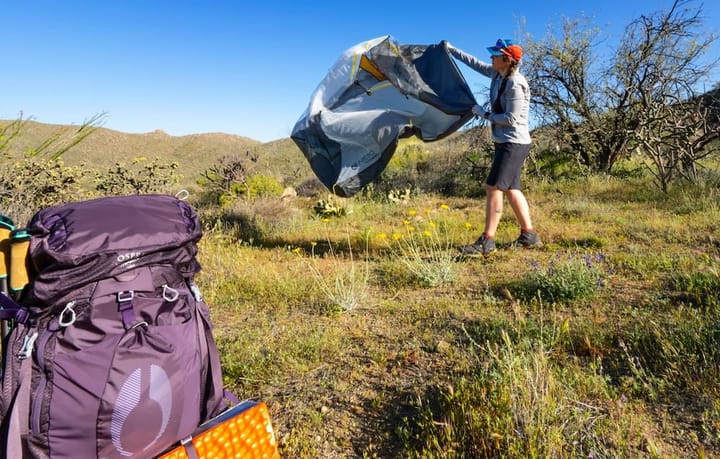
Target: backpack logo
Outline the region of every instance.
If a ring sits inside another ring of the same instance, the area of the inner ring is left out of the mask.
[[[112,442],[119,454],[128,457],[141,452],[151,447],[158,439],[162,438],[168,425],[173,405],[170,381],[168,375],[163,368],[152,363],[148,368],[137,368],[129,375],[122,385],[113,409],[110,429]],[[139,435],[138,424],[146,427],[140,430],[145,435]],[[124,431],[131,435],[123,436]]]
[[[131,269],[135,266],[137,259],[142,256],[142,252],[129,252],[118,255],[116,259],[120,266],[126,269]]]

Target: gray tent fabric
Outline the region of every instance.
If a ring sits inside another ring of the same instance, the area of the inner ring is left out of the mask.
[[[456,131],[473,117],[472,108],[476,101],[462,74],[443,43],[432,45],[401,45],[389,35],[359,43],[343,53],[312,94],[309,105],[294,127],[291,137],[304,154],[315,174],[330,191],[341,197],[351,197],[381,174],[394,154],[400,138],[415,136],[425,141],[438,140]]]

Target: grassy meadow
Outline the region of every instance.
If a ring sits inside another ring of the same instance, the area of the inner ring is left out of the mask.
[[[314,198],[243,200],[224,212],[203,214],[207,230],[200,252],[203,269],[198,280],[211,307],[228,387],[241,397],[262,399],[269,405],[282,456],[295,458],[670,457],[714,457],[720,454],[720,229],[720,191],[716,185],[698,185],[661,196],[646,177],[623,178],[594,176],[563,182],[527,181],[527,194],[535,224],[546,245],[532,250],[504,247],[488,258],[458,259],[456,246],[472,242],[482,229],[483,198],[449,198],[423,193],[397,200],[327,198],[344,211],[319,216]],[[510,243],[519,233],[507,204],[496,240]]]
[[[698,184],[673,186],[669,194],[662,194],[639,164],[621,165],[613,175],[563,174],[563,164],[552,164],[552,174],[533,158],[526,166],[525,190],[543,247],[531,250],[507,247],[519,234],[508,203],[496,237],[501,249],[488,258],[458,258],[457,246],[475,241],[482,229],[485,214],[482,184],[489,162],[465,132],[433,144],[404,144],[395,155],[378,186],[347,200],[327,195],[290,139],[262,144],[243,138],[213,135],[172,138],[160,132],[137,136],[102,129],[63,155],[63,162],[83,170],[111,168],[118,159],[128,162],[137,156],[176,162],[183,176],[173,186],[187,188],[205,228],[199,254],[202,269],[197,280],[211,309],[227,387],[238,396],[267,402],[283,458],[707,458],[720,456],[720,166],[705,164]],[[267,189],[295,187],[296,197],[227,195],[222,207],[211,202],[196,179],[220,157],[258,154],[252,172]],[[116,180],[133,177],[133,169],[117,168]],[[15,199],[18,214],[33,210],[24,201]],[[63,183],[80,183],[74,168]],[[32,124],[27,136],[47,137]],[[33,168],[25,167],[27,181],[37,181]],[[73,194],[66,199],[80,199],[94,195]]]

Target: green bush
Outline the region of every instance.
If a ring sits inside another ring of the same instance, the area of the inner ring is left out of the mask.
[[[532,269],[513,286],[518,296],[526,300],[538,299],[561,303],[588,297],[603,286],[604,276],[603,265],[605,261],[604,254],[581,254],[571,253],[567,254],[560,252],[556,257],[548,262],[546,267],[535,261],[532,262]]]
[[[217,203],[223,208],[231,207],[240,198],[250,201],[260,198],[267,197],[279,197],[284,189],[282,184],[277,180],[271,177],[260,174],[247,177],[242,180],[231,183],[226,191],[216,190],[217,196]],[[213,193],[211,190],[207,192]]]
[[[365,189],[363,195],[367,198],[379,198],[381,201],[387,199],[391,192],[398,190],[410,189],[411,190],[417,187],[418,179],[419,175],[427,171],[429,153],[425,150],[421,144],[409,141],[400,143],[396,151],[379,177],[374,180],[370,189]]]
[[[149,162],[146,158],[140,157],[134,159],[128,167],[122,163],[117,163],[104,172],[95,172],[95,189],[102,195],[118,195],[141,194],[169,192],[171,187],[179,182],[179,176],[177,175],[178,163],[163,163],[158,157]]]
[[[576,154],[571,151],[560,151],[553,149],[545,149],[547,150],[536,149],[533,158],[533,173],[545,177],[551,181],[564,180],[572,180],[587,176],[590,172],[589,168],[580,163]]]
[[[408,142],[399,146],[389,163],[387,167],[383,173],[390,177],[399,176],[405,174],[409,174],[413,175],[422,170],[427,165],[429,153],[425,150],[421,144]]]
[[[88,197],[88,193],[84,191],[83,182],[87,172],[83,166],[67,167],[59,159],[47,159],[43,157],[27,157],[20,159],[13,159],[6,156],[0,163],[0,206],[5,214],[20,224],[28,220],[34,213],[42,208],[66,202],[80,200]]]
[[[284,188],[280,182],[274,178],[261,174],[248,176],[245,183],[236,187],[233,185],[233,191],[239,196],[243,196],[249,199],[253,199],[261,197],[278,197],[281,195]]]

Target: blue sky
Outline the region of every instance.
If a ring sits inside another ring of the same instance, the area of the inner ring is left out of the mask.
[[[97,114],[106,113],[103,127],[129,133],[143,133],[160,129],[171,135],[218,132],[241,135],[264,142],[289,137],[293,126],[307,106],[311,93],[343,51],[357,43],[383,35],[392,35],[402,44],[432,44],[444,39],[481,58],[488,59],[485,49],[499,37],[517,38],[525,31],[537,39],[545,35],[548,26],[559,26],[562,17],[590,16],[608,37],[607,46],[616,44],[624,27],[637,16],[671,6],[670,0],[539,1],[489,2],[412,1],[398,2],[290,1],[136,0],[114,1],[1,0],[0,5],[0,42],[4,43],[0,67],[0,119],[15,119],[20,116],[51,124],[79,124]],[[704,4],[705,26],[709,32],[720,33],[720,9],[715,1]],[[459,65],[474,91],[483,91],[482,79],[463,65]],[[718,42],[709,55],[720,57]]]

